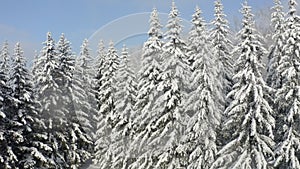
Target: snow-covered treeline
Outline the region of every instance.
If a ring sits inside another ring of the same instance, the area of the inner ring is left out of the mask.
[[[27,68],[25,57],[20,43],[16,44],[12,53],[9,52],[9,44],[5,42],[0,52],[0,169],[77,169],[92,161],[95,167],[101,169],[271,169],[300,169],[300,19],[296,10],[297,0],[289,0],[289,10],[285,12],[280,0],[274,0],[271,18],[273,44],[266,49],[265,39],[256,28],[254,16],[246,0],[240,11],[243,16],[239,32],[234,36],[226,18],[221,0],[215,0],[215,18],[210,22],[205,22],[200,8],[196,7],[191,20],[192,25],[187,40],[183,40],[180,13],[173,1],[165,31],[163,34],[158,12],[155,8],[150,16],[148,38],[144,44],[141,59],[141,69],[135,73],[130,65],[130,54],[125,44],[119,54],[112,41],[107,46],[100,40],[96,56],[92,56],[88,41],[84,39],[78,58],[72,51],[71,45],[63,33],[56,43],[49,32],[42,49],[35,57],[32,68]],[[268,64],[262,62],[267,58]]]

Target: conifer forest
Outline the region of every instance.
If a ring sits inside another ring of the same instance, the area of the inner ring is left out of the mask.
[[[84,169],[88,168],[99,169],[300,169],[300,17],[297,13],[297,0],[288,0],[288,9],[284,8],[281,0],[274,0],[270,18],[271,28],[269,35],[272,44],[265,43],[266,37],[256,25],[254,13],[246,0],[241,6],[240,11],[242,16],[240,29],[234,34],[224,12],[222,0],[214,0],[214,19],[208,22],[203,18],[201,8],[196,7],[190,21],[192,26],[187,37],[183,36],[180,13],[174,1],[170,5],[170,10],[167,23],[162,26],[157,9],[153,9],[149,19],[149,28],[147,40],[143,44],[140,69],[136,72],[130,64],[131,55],[125,44],[119,52],[112,41],[106,45],[100,38],[98,49],[90,49],[88,39],[82,42],[80,53],[75,56],[70,43],[63,33],[56,41],[48,31],[42,48],[34,57],[33,65],[29,67],[21,43],[11,44],[7,41],[3,42],[0,54],[0,169]],[[90,51],[97,51],[95,57]]]

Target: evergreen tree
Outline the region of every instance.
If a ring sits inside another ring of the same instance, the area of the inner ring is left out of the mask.
[[[40,56],[36,65],[37,65],[39,71],[37,71],[37,80],[36,85],[37,89],[37,100],[40,105],[39,110],[44,121],[46,126],[47,143],[52,150],[49,150],[46,155],[51,159],[49,168],[55,167],[56,168],[64,168],[68,167],[66,162],[64,149],[65,150],[69,149],[68,144],[68,138],[66,130],[68,126],[67,117],[67,113],[68,113],[62,100],[63,96],[63,92],[61,87],[62,83],[62,79],[63,75],[59,68],[59,60],[57,56],[57,52],[54,41],[52,38],[51,33],[47,33],[47,39],[44,43],[45,45],[41,51]]]
[[[268,168],[268,161],[274,156],[273,149],[274,144],[273,137],[273,130],[275,123],[273,116],[273,111],[267,101],[268,94],[267,93],[268,89],[262,77],[261,73],[263,66],[261,61],[265,53],[265,50],[260,42],[261,38],[254,28],[253,14],[251,12],[251,8],[246,1],[243,5],[242,11],[243,17],[242,28],[238,35],[240,42],[237,47],[236,52],[238,52],[239,56],[236,63],[237,71],[233,78],[234,82],[233,89],[227,96],[233,98],[225,112],[228,118],[223,126],[233,132],[232,136],[228,143],[218,152],[219,156],[212,166],[211,168],[234,168],[245,169]]]
[[[8,61],[9,56],[8,47],[8,42],[6,41],[3,45],[3,46],[0,52],[0,79],[1,83],[0,84],[1,94],[0,99],[1,97],[0,110],[0,114],[3,120],[6,116],[5,108],[7,105],[6,106],[6,101],[8,101],[9,97],[8,98],[9,91],[8,80],[9,76]],[[1,124],[3,124],[2,122]]]
[[[193,112],[191,117],[188,123],[185,135],[182,139],[181,149],[183,149],[185,153],[184,164],[185,168],[192,169],[200,168],[204,169],[208,169],[214,161],[217,152],[216,139],[216,127],[218,127],[220,123],[220,118],[221,112],[218,108],[218,99],[216,93],[219,89],[215,88],[221,84],[217,79],[217,73],[214,65],[213,54],[210,49],[210,43],[205,35],[207,34],[204,21],[201,16],[201,10],[197,7],[192,19],[193,27],[190,34],[193,40],[189,54],[193,59],[192,68],[193,72],[191,78],[191,88],[194,89],[189,95],[186,105],[186,113]]]
[[[154,98],[157,97],[157,85],[159,81],[158,76],[161,72],[159,61],[161,60],[162,46],[163,44],[161,40],[162,34],[160,30],[162,26],[160,23],[158,14],[156,9],[153,9],[150,18],[149,22],[150,24],[150,28],[148,32],[149,38],[144,44],[143,48],[142,63],[142,67],[139,72],[138,83],[137,101],[135,105],[136,114],[133,122],[133,126],[132,135],[136,135],[144,130],[147,124],[151,118],[148,113],[152,108],[154,103]],[[139,141],[140,137],[135,140]],[[135,148],[132,145],[131,148]]]
[[[224,103],[225,99],[226,101],[226,96],[231,89],[232,88],[233,66],[233,61],[231,52],[233,47],[229,37],[229,33],[230,33],[229,29],[228,22],[225,17],[227,17],[226,16],[223,11],[223,6],[221,2],[221,0],[216,0],[215,3],[215,19],[212,21],[213,27],[211,31],[209,36],[212,41],[212,49],[214,52],[214,59],[216,59],[217,68],[216,66],[216,68],[219,76],[218,79],[220,79],[222,85],[218,87],[222,95],[221,96],[221,109],[223,112],[225,108]]]
[[[11,101],[12,101],[10,96],[11,92],[11,89],[9,83],[9,61],[8,42],[6,41],[3,45],[0,55],[0,89],[1,94],[0,97],[1,101],[0,104],[0,138],[0,168],[13,168],[17,167],[18,160],[16,155],[17,155],[15,151],[11,148],[12,144],[10,143],[11,139],[9,138],[10,134],[10,133],[15,134],[16,134],[16,132],[9,130],[8,126],[12,123],[11,117],[13,117],[9,114],[11,113]],[[15,135],[14,139],[19,138],[20,138],[20,134],[16,135]]]
[[[76,112],[74,107],[77,102],[73,103],[73,85],[72,81],[75,64],[75,59],[71,50],[70,43],[65,37],[63,33],[57,45],[57,52],[59,59],[59,69],[62,74],[61,82],[62,82],[61,86],[63,93],[63,97],[64,107],[62,107],[67,113],[68,124],[68,128],[66,131],[68,141],[68,149],[64,150],[65,154],[66,161],[70,169],[71,168],[77,168],[87,160],[90,156],[91,139],[83,129],[82,125],[78,119]]]
[[[268,60],[269,60],[268,66],[267,77],[267,84],[271,87],[275,89],[279,88],[281,85],[281,78],[278,72],[278,66],[281,59],[283,53],[284,37],[283,38],[284,32],[284,23],[285,25],[283,7],[281,4],[281,0],[274,0],[275,6],[271,9],[273,10],[271,22],[274,27],[274,32],[272,38],[274,42],[270,49],[269,56]]]
[[[130,69],[129,62],[128,56],[129,57],[125,44],[122,49],[121,60],[120,65],[117,72],[117,81],[116,104],[116,113],[114,121],[115,126],[112,130],[112,136],[111,140],[114,148],[112,162],[112,168],[124,168],[124,169],[128,168],[127,164],[127,160],[129,160],[127,155],[127,151],[129,147],[131,139],[129,136],[132,122],[132,116],[134,113],[134,107],[136,100],[137,85],[136,85],[134,72]]]
[[[135,114],[131,115],[133,120],[132,123],[132,128],[130,131],[130,136],[132,140],[131,146],[129,147],[129,151],[132,156],[139,156],[140,151],[137,145],[138,145],[143,138],[141,133],[144,131],[146,126],[152,118],[152,115],[148,112],[150,112],[154,104],[154,102],[158,95],[157,86],[159,81],[158,76],[161,72],[161,68],[159,62],[161,60],[162,46],[163,44],[161,40],[162,34],[160,30],[162,26],[159,21],[159,17],[156,9],[153,9],[149,20],[150,26],[148,33],[149,37],[147,41],[144,44],[143,48],[142,63],[142,67],[139,73],[137,89],[138,90],[136,98],[136,103],[134,107]]]
[[[297,4],[295,0],[289,0],[289,8],[288,17],[285,22],[286,22],[285,30],[283,34],[284,38],[284,44],[282,48],[283,52],[277,68],[279,77],[282,77],[282,86],[277,90],[276,95],[276,103],[278,106],[278,112],[282,115],[279,120],[283,122],[280,127],[281,127],[279,135],[279,143],[276,150],[277,159],[274,165],[280,168],[295,169],[300,167],[300,161],[299,163],[300,155],[299,147],[300,145],[300,140],[299,129],[300,124],[299,117],[300,113],[299,108],[300,101],[299,90],[300,83],[299,78],[300,46],[299,41],[300,43],[299,35],[300,37],[300,17],[296,13],[296,6]]]
[[[8,135],[6,136],[9,140],[9,144],[13,151],[16,155],[18,162],[13,168],[39,168],[41,163],[46,163],[47,161],[46,157],[43,155],[42,151],[41,143],[35,137],[38,133],[37,127],[42,124],[35,108],[35,104],[33,96],[33,91],[31,80],[31,75],[26,67],[26,63],[20,43],[17,43],[14,52],[14,58],[12,64],[11,74],[9,79],[12,91],[11,94],[12,101],[9,122],[6,127]]]
[[[276,90],[282,87],[282,78],[280,74],[279,73],[278,67],[281,59],[283,55],[283,46],[285,42],[284,37],[284,29],[285,25],[283,7],[280,0],[274,0],[275,6],[271,8],[273,11],[271,21],[272,21],[272,25],[274,28],[272,35],[273,43],[268,54],[268,59],[267,76],[266,80],[268,85],[274,89],[274,91],[272,91],[272,98],[270,101],[272,104],[273,109],[276,110],[274,116],[276,121],[275,130],[275,140],[278,144],[278,140],[281,136],[282,132],[283,121],[283,117],[284,115],[278,111],[278,107],[275,103],[276,98]]]
[[[149,113],[150,117],[144,131],[140,132],[138,137],[142,139],[137,146],[142,154],[138,156],[136,161],[132,164],[132,168],[178,168],[179,166],[178,152],[176,148],[179,139],[182,135],[185,121],[183,114],[183,103],[186,95],[187,79],[189,72],[189,68],[186,55],[187,47],[185,43],[180,37],[181,29],[179,14],[174,2],[173,1],[171,11],[169,15],[169,20],[167,26],[168,30],[166,34],[168,41],[163,47],[162,62],[163,67],[162,72],[159,76],[160,81],[157,88],[160,93],[154,103],[153,109]]]
[[[33,77],[35,77],[37,73],[37,66],[39,55],[37,51],[35,49],[35,52],[32,65],[31,69],[31,73]],[[32,80],[37,81],[35,79]]]
[[[94,67],[95,65],[96,70],[95,83],[95,91],[99,91],[100,88],[102,84],[101,78],[102,78],[104,73],[105,67],[105,63],[106,55],[105,46],[103,40],[100,40],[99,44],[98,45],[97,58],[96,56]],[[99,94],[100,93],[96,92],[95,96],[97,103],[99,100]],[[99,105],[99,103],[96,104]]]
[[[11,60],[9,52],[9,45],[7,41],[5,41],[1,50],[1,54],[0,58],[2,59],[1,69],[5,72],[6,72],[6,81],[8,81],[10,69],[10,62]]]
[[[81,126],[86,134],[87,134],[88,140],[93,140],[95,136],[94,132],[94,125],[95,117],[97,110],[95,105],[96,103],[95,94],[96,92],[93,87],[94,68],[93,67],[93,60],[90,54],[89,44],[87,39],[85,39],[81,47],[80,55],[76,61],[75,70],[72,83],[73,83],[73,103],[75,107],[75,112]]]
[[[5,138],[4,137],[5,127],[6,117],[6,113],[3,108],[3,107],[5,103],[4,101],[7,96],[5,92],[7,88],[6,83],[6,75],[4,70],[0,69],[0,148],[0,166],[1,168],[5,168],[7,164],[6,163],[6,157],[7,143]],[[0,62],[1,66],[3,63],[3,59],[4,46],[3,47],[0,54],[1,54]]]
[[[96,163],[103,169],[112,167],[112,158],[113,154],[112,153],[114,148],[112,145],[112,138],[111,136],[112,130],[116,125],[116,74],[119,63],[117,52],[114,46],[113,42],[110,42],[104,65],[106,65],[103,75],[101,79],[102,83],[99,89],[98,94],[99,97],[98,104],[99,109],[97,117],[98,122],[97,125],[97,129],[96,133],[97,137],[95,144],[95,156],[94,163]]]

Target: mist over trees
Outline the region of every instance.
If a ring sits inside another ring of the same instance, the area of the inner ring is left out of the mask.
[[[124,43],[121,51],[117,51],[113,42],[106,45],[101,39],[97,49],[90,49],[88,39],[83,40],[78,57],[72,52],[72,46],[63,33],[57,42],[53,39],[52,34],[48,32],[42,49],[36,53],[32,67],[26,66],[26,59],[20,43],[16,43],[11,54],[8,41],[3,43],[0,53],[0,168],[7,169],[75,169],[90,165],[95,168],[108,169],[227,169],[300,169],[300,163],[300,17],[297,13],[297,0],[289,0],[287,12],[280,0],[275,0],[269,16],[259,12],[258,20],[246,0],[241,7],[242,20],[237,31],[230,27],[221,0],[215,0],[214,19],[208,22],[203,18],[201,8],[196,7],[191,19],[191,27],[187,38],[183,38],[180,11],[173,0],[168,20],[164,27],[159,19],[159,12],[154,8],[150,16],[148,38],[143,45],[138,72],[130,63],[131,53]],[[266,21],[269,25],[260,24],[262,16]],[[96,50],[97,54],[93,57],[91,50]]]

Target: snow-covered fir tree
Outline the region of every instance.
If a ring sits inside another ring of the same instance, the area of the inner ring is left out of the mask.
[[[68,150],[68,135],[66,130],[68,126],[67,117],[67,111],[64,107],[63,96],[63,92],[61,87],[62,83],[61,82],[63,75],[59,68],[59,60],[57,56],[57,51],[55,47],[55,43],[50,32],[47,35],[47,39],[44,43],[44,47],[41,51],[37,64],[38,70],[36,76],[36,88],[36,96],[37,100],[40,105],[38,108],[44,120],[46,127],[45,131],[47,135],[47,143],[51,148],[53,150],[49,150],[46,155],[51,159],[49,168],[53,167],[60,168],[64,168],[68,167],[66,162],[65,155],[65,150]]]
[[[65,38],[64,34],[62,34],[58,42],[57,47],[57,53],[59,61],[59,69],[62,74],[62,77],[60,86],[63,92],[63,98],[64,105],[60,108],[65,110],[67,113],[68,127],[66,131],[67,137],[68,146],[65,152],[66,163],[67,163],[69,168],[76,169],[88,159],[90,158],[91,154],[91,150],[92,140],[83,128],[78,116],[75,110],[75,104],[77,107],[79,103],[73,101],[73,90],[77,88],[74,87],[72,82],[75,64],[75,59],[73,54],[71,48],[70,42]],[[84,100],[81,101],[84,102]]]
[[[6,74],[6,79],[8,82],[8,78],[10,70],[10,62],[11,60],[9,50],[9,45],[7,41],[5,41],[1,50],[1,54],[0,57],[2,61],[1,68],[5,73],[6,71],[7,76]]]
[[[38,130],[43,123],[40,119],[35,108],[35,104],[33,96],[33,90],[31,81],[32,79],[29,71],[26,66],[26,63],[20,43],[17,43],[14,50],[14,57],[12,63],[11,72],[9,80],[12,90],[10,95],[11,97],[11,103],[10,110],[8,118],[8,123],[6,127],[7,128],[5,138],[7,136],[8,144],[16,154],[17,160],[18,162],[12,168],[20,168],[28,169],[39,168],[41,163],[47,163],[47,158],[43,155],[42,151],[44,150],[43,143],[38,141],[39,140],[35,138],[40,134]]]
[[[169,41],[163,46],[162,61],[162,73],[158,74],[160,81],[157,88],[160,93],[154,103],[153,109],[148,112],[151,117],[146,125],[144,130],[137,136],[141,139],[137,145],[141,154],[137,156],[137,158],[130,168],[179,168],[180,166],[179,160],[177,157],[178,153],[176,149],[178,141],[182,134],[185,122],[183,114],[183,104],[187,89],[187,80],[189,73],[189,68],[186,55],[187,47],[185,43],[180,36],[182,29],[180,24],[181,20],[179,17],[179,12],[173,1],[171,11],[169,15],[169,20],[168,20],[166,37]]]
[[[75,70],[73,74],[73,79],[72,83],[73,83],[72,87],[73,97],[73,103],[75,108],[75,112],[81,126],[86,134],[88,134],[88,140],[93,140],[95,136],[95,128],[94,126],[95,116],[97,113],[95,94],[96,92],[93,87],[94,70],[93,65],[93,58],[91,57],[89,45],[87,39],[85,39],[82,44],[79,57],[76,59]]]
[[[9,91],[8,81],[9,77],[8,60],[9,56],[8,47],[8,42],[6,41],[3,45],[3,46],[0,52],[0,81],[1,81],[0,85],[1,91],[0,89],[1,93],[0,99],[1,97],[0,110],[0,114],[3,119],[6,117],[5,107],[7,106],[6,103],[7,105],[6,101],[10,98],[8,97]]]
[[[160,23],[158,13],[156,9],[154,8],[151,14],[149,22],[150,26],[148,33],[149,36],[147,41],[144,44],[143,48],[142,63],[142,67],[139,72],[138,80],[138,84],[137,101],[135,105],[136,114],[134,118],[133,124],[132,135],[138,135],[135,133],[139,133],[144,131],[146,124],[150,121],[151,117],[148,112],[152,109],[154,102],[154,98],[157,97],[157,85],[159,81],[158,76],[161,72],[161,69],[159,61],[161,60],[162,48],[163,43],[161,42],[162,34],[161,29],[162,27]],[[138,141],[141,138],[137,138],[136,141]],[[135,148],[132,145],[131,148]]]
[[[96,70],[95,83],[94,89],[97,91],[99,91],[102,84],[102,80],[101,82],[103,76],[106,65],[105,66],[106,53],[105,46],[103,40],[100,40],[98,47],[97,56],[95,60],[94,66]],[[96,92],[95,96],[97,103],[99,100],[99,92]],[[97,105],[100,105],[98,102]]]
[[[0,167],[4,168],[6,164],[6,159],[7,153],[6,155],[7,144],[6,140],[4,137],[6,116],[6,113],[4,109],[5,99],[7,95],[6,96],[5,90],[7,89],[6,82],[6,72],[4,72],[1,68],[0,73],[0,145],[1,149],[0,154]],[[2,66],[3,62],[2,57],[1,58],[0,63]],[[1,51],[1,56],[2,56],[3,48]]]
[[[116,102],[115,101],[116,107],[116,113],[114,121],[115,126],[112,130],[112,137],[111,137],[113,150],[114,149],[112,157],[112,168],[119,169],[123,168],[124,169],[128,169],[127,162],[131,158],[126,155],[131,155],[126,152],[129,148],[131,139],[130,136],[130,131],[132,123],[132,115],[134,115],[134,106],[136,102],[137,85],[135,80],[136,80],[134,73],[129,65],[129,55],[125,44],[122,49],[120,60],[120,64],[116,75],[117,79],[117,83]]]
[[[285,30],[284,25],[285,25],[283,7],[281,4],[281,0],[274,0],[275,5],[276,6],[272,7],[273,12],[272,13],[272,17],[271,22],[272,20],[272,26],[274,26],[274,30],[272,38],[274,42],[270,49],[268,60],[269,60],[267,74],[267,84],[271,87],[275,89],[281,87],[281,80],[280,75],[278,72],[278,66],[282,56],[283,52],[284,39],[283,34]]]
[[[157,86],[159,81],[158,76],[161,72],[161,68],[159,62],[161,60],[162,48],[163,42],[162,44],[161,37],[162,39],[161,26],[157,10],[153,9],[149,19],[150,27],[148,33],[149,36],[143,47],[142,62],[142,67],[138,74],[138,79],[136,103],[134,107],[135,113],[132,117],[133,119],[132,124],[132,128],[130,131],[131,138],[133,142],[130,144],[133,144],[129,147],[129,151],[133,159],[140,153],[139,147],[137,146],[143,138],[142,132],[144,132],[146,126],[152,118],[152,115],[148,112],[150,112],[154,104],[155,99],[158,95]]]
[[[12,112],[11,107],[11,101],[12,101],[10,96],[11,92],[11,89],[9,83],[9,71],[10,73],[9,65],[9,61],[10,55],[8,49],[8,42],[6,41],[3,45],[0,55],[0,83],[1,81],[0,88],[1,93],[0,97],[1,101],[0,102],[0,136],[0,168],[16,168],[18,162],[17,155],[14,151],[10,142],[11,141],[9,133],[9,131],[16,135],[15,135],[14,139],[20,136],[17,132],[9,130],[9,126],[12,122],[10,113]]]
[[[282,132],[283,118],[282,119],[283,114],[278,111],[278,104],[275,104],[276,98],[275,99],[276,90],[282,87],[282,78],[280,74],[279,73],[278,67],[281,59],[283,55],[283,46],[285,42],[284,37],[284,31],[285,23],[284,16],[283,7],[281,4],[281,0],[274,0],[275,5],[271,8],[273,12],[271,16],[272,16],[271,20],[273,28],[272,37],[273,41],[274,41],[272,45],[269,50],[268,56],[268,60],[266,80],[267,84],[275,90],[273,91],[272,92],[272,96],[270,101],[271,105],[275,111],[275,112],[274,116],[276,121],[275,130],[275,136],[274,140],[278,143],[278,140],[281,136]]]
[[[57,50],[57,54],[59,62],[59,69],[63,75],[62,74],[61,85],[67,90],[63,91],[65,92],[64,95],[67,95],[66,101],[69,102],[71,102],[71,88],[73,73],[75,62],[75,60],[71,49],[71,45],[69,41],[66,39],[64,34],[62,34],[56,46]],[[69,104],[71,103],[66,103]]]
[[[224,127],[227,128],[233,132],[231,137],[227,144],[218,152],[219,156],[213,164],[211,168],[232,168],[247,169],[268,168],[268,162],[274,157],[273,148],[274,144],[273,137],[273,130],[275,123],[273,116],[273,111],[267,101],[268,93],[267,95],[268,88],[262,77],[261,73],[263,66],[261,61],[266,52],[261,42],[261,38],[254,28],[253,14],[251,12],[251,8],[246,1],[243,5],[241,12],[243,14],[242,27],[238,34],[240,41],[236,49],[239,56],[236,62],[237,73],[233,76],[234,83],[232,91],[227,95],[233,99],[225,111],[225,113],[229,118],[225,121]]]
[[[289,0],[289,9],[288,16],[286,20],[285,30],[283,34],[284,38],[284,43],[282,48],[283,52],[281,59],[277,68],[279,76],[282,77],[281,88],[278,89],[276,93],[276,103],[278,106],[278,112],[281,116],[280,120],[282,121],[281,128],[278,135],[280,136],[278,145],[276,151],[277,158],[275,164],[278,168],[293,169],[300,168],[300,149],[299,151],[300,143],[300,134],[299,136],[300,128],[299,129],[300,123],[299,119],[300,115],[299,107],[300,103],[300,96],[299,92],[300,88],[300,83],[299,79],[300,71],[299,67],[300,59],[300,17],[296,13],[296,0]]]
[[[37,66],[36,68],[37,65],[39,54],[37,50],[34,51],[34,56],[31,69],[31,73],[33,77],[35,76],[37,71]],[[37,81],[35,79],[32,80]]]
[[[215,3],[215,17],[213,21],[212,22],[213,27],[211,31],[210,32],[209,39],[211,39],[212,47],[213,53],[214,51],[214,59],[216,59],[216,69],[217,71],[222,85],[220,86],[221,98],[220,97],[221,108],[224,112],[225,107],[223,103],[226,99],[226,96],[231,89],[232,87],[233,65],[233,60],[232,55],[231,53],[233,48],[232,43],[229,36],[230,35],[229,24],[225,17],[226,17],[223,10],[223,6],[221,2],[221,0],[216,0]]]
[[[100,166],[101,169],[110,168],[112,167],[112,159],[114,148],[112,145],[113,140],[111,136],[112,130],[116,125],[116,83],[116,77],[117,69],[119,65],[119,60],[117,52],[114,46],[113,42],[110,42],[108,50],[106,56],[105,63],[106,67],[105,67],[103,75],[101,79],[102,83],[99,89],[98,94],[99,98],[98,99],[98,104],[99,109],[97,117],[98,123],[97,121],[97,126],[95,147],[95,151],[94,163]]]
[[[193,89],[189,96],[186,106],[185,111],[191,115],[184,137],[182,139],[181,148],[184,152],[183,164],[184,168],[193,169],[199,168],[204,169],[208,169],[214,161],[217,153],[216,138],[216,129],[220,124],[220,118],[221,112],[218,108],[218,100],[216,92],[218,91],[217,87],[220,86],[220,81],[216,79],[218,75],[214,65],[215,61],[213,58],[213,52],[211,52],[210,43],[207,38],[206,26],[202,17],[201,16],[201,10],[197,7],[192,19],[193,27],[192,27],[190,39],[192,39],[191,48],[188,54],[193,58],[192,67],[193,72],[191,78],[191,88]]]

